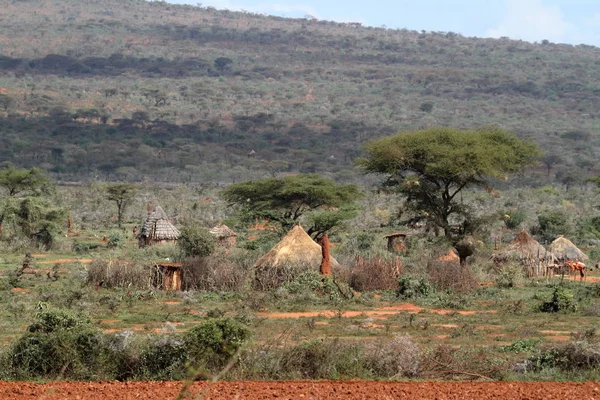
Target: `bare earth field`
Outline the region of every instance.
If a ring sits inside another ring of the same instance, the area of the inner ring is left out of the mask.
[[[600,382],[572,383],[537,382],[454,383],[448,382],[403,382],[399,383],[363,381],[289,381],[287,382],[220,382],[211,386],[205,391],[208,383],[195,383],[184,398],[205,399],[406,399],[500,399],[506,400],[515,399],[542,400],[563,399],[600,399]],[[38,399],[50,400],[67,399],[157,399],[162,400],[175,399],[181,391],[182,382],[137,382],[63,383],[39,384],[16,382],[0,382],[0,397],[5,400]]]

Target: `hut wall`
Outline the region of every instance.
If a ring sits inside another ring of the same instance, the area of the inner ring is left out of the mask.
[[[236,236],[232,236],[228,237],[222,237],[217,239],[217,246],[224,248],[231,248],[236,246],[237,244],[237,240]]]

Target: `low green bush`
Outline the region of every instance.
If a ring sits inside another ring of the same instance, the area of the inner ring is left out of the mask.
[[[543,302],[540,306],[540,311],[545,312],[576,312],[579,308],[577,303],[575,302],[573,294],[568,290],[560,286],[554,288],[552,297],[551,301]]]
[[[424,277],[416,277],[409,275],[403,275],[398,278],[398,282],[399,286],[397,292],[397,296],[404,299],[410,299],[422,297],[426,297],[433,293],[433,290],[431,286]]]

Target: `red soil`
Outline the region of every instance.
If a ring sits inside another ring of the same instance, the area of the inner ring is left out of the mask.
[[[455,312],[462,315],[472,315],[477,313],[477,311],[460,311],[444,309],[428,309],[407,303],[403,303],[397,305],[362,311],[344,311],[341,316],[346,318],[350,318],[359,316],[372,317],[384,316],[397,314],[399,312],[404,311],[410,313],[417,313],[423,310],[443,315],[450,314]],[[308,318],[317,317],[332,318],[340,315],[337,312],[329,311],[324,311],[320,312],[300,312],[278,313],[258,313],[259,317],[266,318],[282,319],[307,317]],[[494,310],[487,310],[479,312],[483,313],[492,313],[497,312]]]
[[[73,263],[78,263],[76,262],[83,263],[90,263],[93,261],[90,259],[58,259],[60,260],[40,261],[36,263],[39,264],[54,264]]]
[[[396,382],[346,381],[290,381],[286,382],[220,382],[211,386],[204,382],[199,382],[192,385],[189,391],[195,398],[214,399],[380,399],[484,399],[501,399],[505,400],[520,399],[539,400],[570,399],[591,399],[600,397],[600,383],[590,382],[580,383],[527,382],[458,383],[454,382]],[[176,398],[182,387],[182,382],[94,382],[37,384],[25,382],[0,382],[0,398],[8,400],[18,400],[41,399],[47,400],[78,399],[113,399],[118,400],[133,399],[160,400]],[[200,393],[207,388],[205,395],[200,397]]]

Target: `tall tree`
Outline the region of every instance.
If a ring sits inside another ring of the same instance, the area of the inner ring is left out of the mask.
[[[25,198],[35,196],[46,193],[50,190],[51,185],[51,181],[42,170],[38,168],[24,169],[18,168],[10,164],[5,164],[0,170],[0,238],[2,238],[4,224],[7,218],[14,215],[19,207],[18,203],[20,198]]]
[[[137,193],[138,189],[135,184],[127,183],[112,183],[107,185],[105,189],[107,194],[107,200],[114,201],[117,207],[118,224],[119,228],[121,227],[123,214],[128,205],[129,205]]]
[[[510,174],[520,172],[525,166],[532,165],[540,154],[536,146],[498,128],[488,127],[475,130],[461,130],[441,127],[424,130],[402,133],[372,141],[366,147],[367,157],[358,161],[366,172],[381,174],[386,177],[385,186],[397,188],[405,198],[407,208],[415,212],[438,228],[442,229],[446,237],[452,236],[451,224],[468,222],[471,216],[468,206],[459,201],[457,197],[466,187],[489,187],[489,179],[504,179]]]
[[[362,195],[356,185],[338,185],[334,182],[312,173],[281,178],[270,178],[233,184],[222,192],[222,196],[230,203],[242,206],[251,218],[257,217],[266,218],[279,223],[284,230],[291,228],[306,212],[328,208],[337,208],[351,203]],[[312,231],[322,233],[336,225],[331,223],[332,219],[328,220],[329,224],[324,229],[325,223],[321,217],[319,228]],[[338,214],[337,224],[341,221]],[[343,215],[351,216],[351,212]]]

